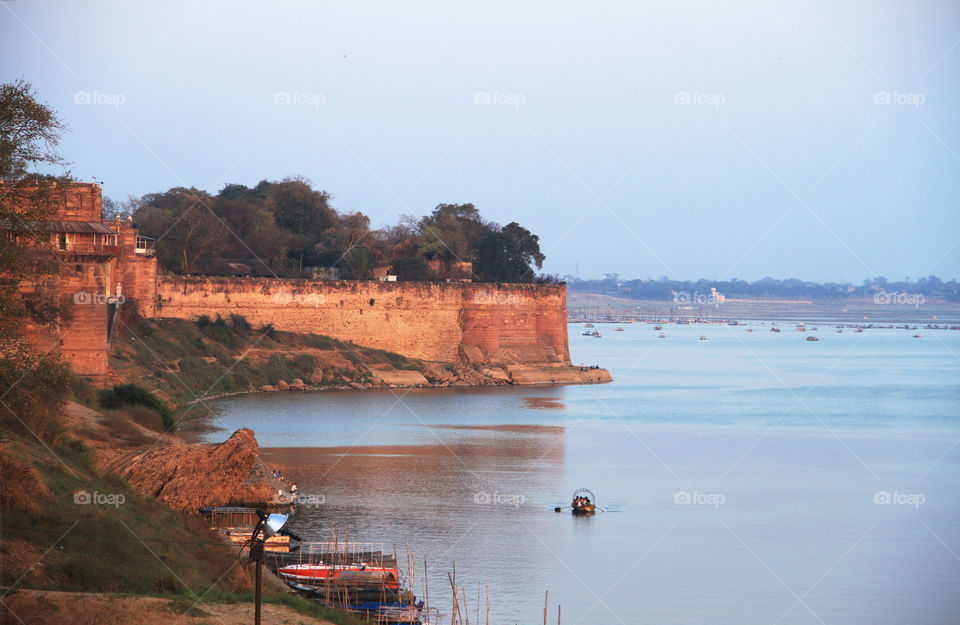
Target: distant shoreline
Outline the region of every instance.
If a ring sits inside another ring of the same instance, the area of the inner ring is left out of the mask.
[[[960,303],[926,301],[915,304],[876,303],[859,300],[828,301],[792,300],[730,299],[717,302],[708,297],[682,302],[655,300],[635,300],[613,295],[586,294],[570,292],[568,296],[568,323],[583,320],[622,322],[629,320],[668,322],[672,319],[700,320],[709,323],[732,320],[743,321],[781,321],[856,324],[860,325],[909,323],[923,327],[927,325],[954,325],[960,323]]]

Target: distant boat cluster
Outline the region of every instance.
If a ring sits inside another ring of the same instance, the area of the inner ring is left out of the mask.
[[[848,324],[833,325],[836,334],[842,334],[846,328],[862,334],[865,330],[895,329],[915,331],[911,338],[923,338],[918,326],[906,324],[897,325],[891,324],[882,325],[876,324]],[[755,332],[755,327],[748,327],[752,325],[766,326],[768,322],[745,322],[736,320],[692,322],[688,320],[677,320],[672,322],[677,325],[690,325],[694,323],[708,325],[747,326],[745,330],[749,334]],[[602,334],[595,329],[595,323],[614,323],[614,321],[596,319],[591,322],[584,323],[584,330],[581,335],[596,338],[602,338]],[[666,339],[667,335],[663,333],[664,327],[671,322],[661,320],[657,321],[638,321],[637,323],[653,325],[653,330],[659,332],[657,339]],[[816,332],[820,331],[820,326],[812,325],[808,327],[807,323],[801,321],[794,324],[795,331],[801,333]],[[936,324],[931,323],[924,326],[928,330],[960,330],[960,325]],[[774,322],[770,322],[769,331],[775,333],[781,333],[782,329]],[[820,337],[810,334],[804,339],[809,342],[820,342]],[[710,340],[708,335],[700,335],[697,340],[704,341]],[[617,326],[614,332],[625,332],[624,326]],[[635,323],[631,320],[621,321],[625,324]],[[830,324],[820,323],[826,328],[831,328]]]

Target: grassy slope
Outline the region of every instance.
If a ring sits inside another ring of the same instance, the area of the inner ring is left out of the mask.
[[[341,387],[353,382],[370,383],[369,365],[388,365],[396,369],[422,370],[422,363],[391,352],[367,348],[321,336],[274,331],[270,328],[250,328],[242,317],[202,323],[175,319],[141,320],[123,326],[111,347],[110,366],[122,379],[146,386],[178,408],[178,420],[202,415],[205,409],[200,405],[188,406],[188,402],[202,397],[241,392],[298,378],[315,387]]]
[[[200,598],[205,602],[252,601],[252,568],[239,564],[236,547],[230,547],[195,518],[181,515],[138,493],[117,476],[97,474],[92,450],[78,437],[87,435],[58,427],[58,433],[42,441],[16,426],[0,429],[0,486],[9,500],[30,500],[33,504],[5,509],[0,519],[0,594],[12,587],[175,597],[186,611]],[[364,348],[324,337],[250,328],[241,317],[228,321],[136,320],[122,326],[114,339],[110,357],[111,368],[124,379],[146,387],[176,408],[176,420],[203,415],[203,406],[188,403],[198,397],[244,391],[281,380],[313,379],[316,387],[339,387],[354,382],[369,382],[369,365],[388,365],[396,369],[423,370],[424,363],[382,350]],[[320,608],[315,603],[288,595],[281,589],[265,585],[265,601],[288,604],[302,613],[340,623],[360,622],[345,613]],[[162,429],[159,416],[142,406],[104,411],[106,422],[118,438],[123,436],[125,421]],[[92,388],[74,377],[70,394],[74,400],[100,410]],[[124,498],[121,505],[73,503],[77,491]],[[42,484],[34,487],[23,475],[37,476]]]
[[[175,597],[186,610],[201,598],[205,602],[235,602],[252,600],[252,569],[246,559],[241,565],[236,548],[227,545],[196,518],[183,516],[134,491],[119,477],[96,475],[90,452],[68,434],[62,434],[47,448],[25,432],[3,431],[4,481],[17,478],[9,469],[18,465],[38,472],[47,493],[33,498],[34,510],[5,510],[0,518],[0,561],[0,585],[4,592],[11,587],[118,593]],[[340,623],[355,622],[348,614],[323,609],[311,602],[286,595],[282,590],[266,585],[265,601],[289,604],[300,612]],[[78,491],[113,497],[117,505],[99,503],[77,504],[73,498]]]

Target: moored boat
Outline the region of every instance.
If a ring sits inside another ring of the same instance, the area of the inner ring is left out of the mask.
[[[304,585],[313,586],[335,583],[359,587],[370,587],[385,588],[394,590],[399,588],[399,576],[398,569],[394,568],[377,566],[369,566],[365,563],[355,564],[335,564],[317,563],[315,564],[292,564],[278,568],[278,574],[286,581]]]

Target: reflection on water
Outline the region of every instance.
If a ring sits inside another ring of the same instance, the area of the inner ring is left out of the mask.
[[[556,410],[562,410],[567,407],[560,401],[554,398],[546,397],[528,397],[524,399],[524,407],[531,409]]]
[[[601,341],[570,335],[576,357],[610,366],[616,382],[604,386],[394,391],[249,396],[221,400],[215,440],[223,440],[236,426],[254,428],[267,466],[280,469],[320,505],[299,507],[289,527],[309,539],[326,539],[332,523],[349,530],[351,539],[409,546],[429,562],[431,604],[450,614],[447,574],[454,564],[473,604],[478,583],[490,582],[491,623],[541,623],[544,590],[550,589],[551,623],[561,602],[564,623],[598,624],[735,622],[739,624],[913,623],[920,605],[925,623],[953,623],[960,610],[956,554],[960,549],[960,436],[958,400],[960,333],[938,335],[938,341],[923,342],[893,333],[831,335],[812,345],[790,335],[711,326],[709,342],[699,342],[700,328],[671,327],[668,341],[636,324]],[[605,512],[589,518],[556,511],[578,486],[592,489]],[[876,492],[924,493],[926,503],[919,507],[874,504]]]

